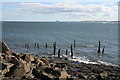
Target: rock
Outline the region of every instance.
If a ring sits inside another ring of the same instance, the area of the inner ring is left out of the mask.
[[[9,68],[9,73],[8,71],[5,75],[5,77],[9,77],[12,76],[17,67],[17,65],[13,65],[13,66]]]
[[[24,77],[29,78],[34,78],[33,74],[32,73],[32,69],[24,75],[26,76]]]
[[[30,71],[30,65],[28,64],[21,64],[18,69],[16,69],[14,73],[14,77],[19,78],[17,79],[21,79],[26,73]]]
[[[13,52],[12,55],[18,59],[19,59],[19,53],[17,53]]]
[[[47,73],[51,73],[53,70],[53,68],[51,67],[47,67],[43,70]]]
[[[53,80],[51,78],[43,74],[38,72],[37,70],[33,68],[33,70],[32,74],[37,78],[43,80]]]
[[[10,61],[8,62],[10,63],[14,63],[12,64],[18,65],[19,63],[18,59],[15,57],[11,57]]]
[[[41,62],[42,60],[44,64],[45,63],[47,65],[49,65],[49,61],[45,59],[41,58],[40,57]]]
[[[8,69],[4,69],[3,71],[2,69],[2,75],[4,78],[4,73],[5,75],[8,71]]]
[[[21,56],[21,58],[27,62],[30,62],[35,60],[33,56],[31,55],[25,55],[27,54]]]
[[[53,70],[51,74],[55,76],[56,77],[60,77],[61,75],[61,71],[59,70]]]
[[[10,51],[10,50],[7,45],[3,40],[2,42],[2,53],[6,53],[6,51]]]
[[[108,75],[105,71],[104,73],[100,73],[97,77],[98,80],[108,80]]]
[[[3,70],[8,66],[2,63],[2,70]]]
[[[78,76],[81,80],[81,78],[86,79],[87,79],[87,76],[86,75],[81,73],[82,74],[78,74]]]
[[[4,63],[8,63],[11,59],[11,57],[7,55],[3,54],[2,56],[3,56],[2,62]]]
[[[65,79],[69,78],[69,76],[65,70],[63,71],[61,71],[61,76],[58,78],[63,79],[67,80]]]
[[[103,78],[107,78],[108,76],[108,74],[106,73],[100,73],[100,77]]]

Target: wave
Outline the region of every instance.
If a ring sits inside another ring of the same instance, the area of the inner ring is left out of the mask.
[[[73,56],[73,60],[70,56],[63,55],[64,57],[68,57],[69,60],[76,61],[81,63],[92,64],[101,64],[114,66],[118,66],[118,65],[106,62],[100,60],[92,61],[88,59],[84,56],[85,57],[79,57]]]

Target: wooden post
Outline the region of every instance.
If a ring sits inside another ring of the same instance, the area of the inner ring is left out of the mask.
[[[102,52],[102,55],[104,55],[104,51],[105,47],[104,45]]]
[[[74,40],[74,49],[76,46],[76,40]]]
[[[37,45],[35,42],[35,47],[36,49]]]
[[[39,50],[39,44],[37,42],[37,47]]]
[[[99,40],[98,52],[99,55],[100,51],[100,45],[101,45]]]
[[[72,43],[71,46],[71,58],[73,58],[73,52]]]
[[[47,41],[45,44],[45,48],[47,49],[48,48]]]
[[[76,46],[76,40],[74,40],[74,55],[76,52],[76,48],[75,50]]]
[[[68,51],[66,48],[66,56],[68,52]]]
[[[27,44],[25,42],[25,48],[27,48]]]
[[[58,51],[58,58],[60,58],[60,48]]]
[[[27,45],[27,49],[31,48],[29,46],[29,42]]]
[[[54,56],[56,53],[56,41],[53,45],[54,49],[53,54]]]

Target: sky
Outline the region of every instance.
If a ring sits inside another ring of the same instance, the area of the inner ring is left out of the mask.
[[[107,1],[103,2],[99,2],[92,0],[88,0],[88,2],[81,1],[77,0],[76,1],[71,0],[67,1],[63,0],[59,1],[43,1],[36,2],[28,1],[30,2],[25,2],[21,0],[20,2],[19,0],[15,2],[5,1],[2,2],[2,10],[0,14],[2,14],[2,20],[5,21],[54,21],[58,20],[63,21],[96,21],[117,21],[118,19],[118,5],[117,1],[119,0],[110,0],[110,2]]]

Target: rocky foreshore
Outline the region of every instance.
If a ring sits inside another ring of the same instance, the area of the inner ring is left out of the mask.
[[[119,80],[120,75],[119,73],[120,67],[118,66],[109,66],[101,64],[89,64],[81,63],[69,60],[64,58],[65,59],[55,57],[53,58],[47,58],[35,57],[32,55],[25,54],[21,53],[12,52],[3,41],[2,43],[2,52],[0,54],[1,63],[0,63],[2,67],[0,70],[2,75],[1,78],[1,80]]]

